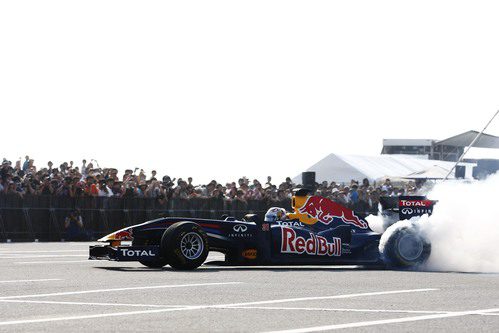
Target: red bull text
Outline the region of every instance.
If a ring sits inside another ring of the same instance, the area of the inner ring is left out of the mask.
[[[281,230],[282,241],[281,246],[281,252],[284,253],[301,254],[305,253],[309,255],[328,256],[341,256],[341,239],[334,236],[331,243],[324,237],[310,233],[310,238],[306,239],[296,234],[295,230],[287,227],[282,227]]]

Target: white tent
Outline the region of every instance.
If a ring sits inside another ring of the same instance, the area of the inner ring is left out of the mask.
[[[402,178],[409,179],[444,179],[449,172],[450,170],[438,165],[434,165],[434,166],[427,169],[412,173]],[[452,175],[448,178],[453,178]]]
[[[329,181],[327,182],[335,181],[339,183],[348,183],[353,179],[360,181],[365,178],[373,181],[383,177],[404,177],[417,172],[423,172],[436,166],[442,169],[450,170],[455,163],[444,161],[423,159],[419,156],[411,155],[389,155],[367,156],[354,155],[330,154],[306,170],[316,172],[316,182]],[[466,178],[471,178],[472,172],[472,167],[477,165],[472,163],[459,163],[466,167]],[[302,182],[301,174],[295,177],[292,181],[298,184]]]

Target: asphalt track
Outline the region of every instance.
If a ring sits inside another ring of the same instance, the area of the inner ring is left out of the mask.
[[[161,270],[142,267],[139,263],[123,263],[87,260],[88,243],[1,243],[0,248],[0,331],[59,332],[101,331],[110,332],[125,331],[228,332],[310,332],[334,330],[411,332],[418,331],[499,331],[499,274],[478,274],[373,270],[356,267],[222,267],[206,265],[193,272],[177,272],[167,267]],[[222,257],[216,253],[210,256],[212,260]]]

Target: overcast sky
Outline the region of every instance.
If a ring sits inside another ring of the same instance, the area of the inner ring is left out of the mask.
[[[444,138],[472,129],[480,130],[499,107],[499,26],[497,1],[234,1],[65,1],[0,1],[0,103],[2,140],[0,154],[11,160],[29,154],[38,166],[51,160],[58,164],[64,161],[96,158],[103,166],[154,169],[174,177],[194,176],[194,182],[237,180],[241,176],[264,179],[267,174],[278,180],[296,175],[331,152],[373,155],[380,154],[383,138]],[[499,135],[498,118],[486,132]]]

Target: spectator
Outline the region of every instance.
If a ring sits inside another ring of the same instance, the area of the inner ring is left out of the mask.
[[[265,184],[265,188],[273,186],[272,185],[271,180],[272,180],[271,176],[267,176],[267,182]]]
[[[23,164],[22,169],[25,172],[27,172],[28,168],[29,168],[30,160],[29,156],[27,154],[25,157],[25,160]]]
[[[73,210],[65,219],[64,226],[66,235],[66,239],[72,241],[77,241],[88,240],[89,238],[84,228],[83,220],[81,214],[79,210]]]
[[[348,200],[352,205],[356,205],[358,203],[359,199],[359,195],[357,191],[358,187],[357,184],[353,183],[348,196]]]
[[[109,197],[113,196],[113,192],[112,191],[108,186],[105,180],[101,180],[99,184],[98,195],[100,197]]]

